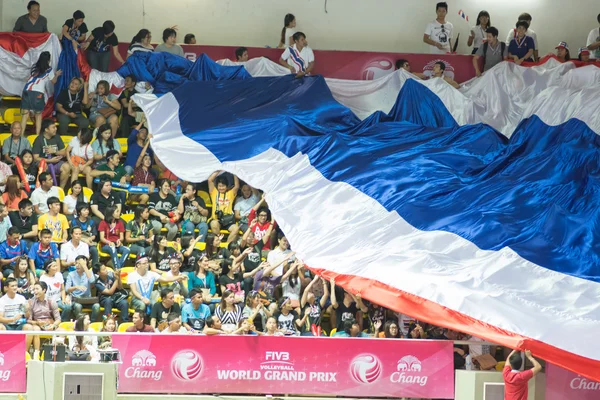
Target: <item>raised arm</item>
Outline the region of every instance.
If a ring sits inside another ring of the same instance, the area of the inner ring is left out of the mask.
[[[335,280],[336,279],[332,278],[330,280],[330,289],[331,303],[334,309],[337,309],[339,305],[336,298],[335,284]]]
[[[237,194],[240,188],[240,184],[239,179],[237,176],[238,175],[233,175],[234,181],[234,185],[232,189],[234,192],[235,193]]]
[[[208,183],[209,193],[212,193],[215,189],[215,184],[214,182],[216,178],[222,171],[220,170],[213,172],[208,179]]]
[[[315,276],[307,286],[304,290],[304,291],[301,298],[300,303],[301,308],[304,308],[305,304],[306,305],[308,294],[313,285],[320,279],[319,276],[315,275]]]
[[[326,281],[322,278],[321,279],[323,285],[324,293],[320,300],[321,309],[322,308],[324,308],[326,304],[329,297],[329,288]]]
[[[525,353],[526,356],[533,365],[532,371],[534,376],[541,372],[542,368],[541,364],[533,357],[531,352],[530,350],[526,350]]]
[[[362,311],[364,313],[368,312],[368,307],[362,302],[362,298],[360,294],[361,293],[359,293],[355,295],[349,292],[350,294],[353,298],[357,305],[361,312]]]

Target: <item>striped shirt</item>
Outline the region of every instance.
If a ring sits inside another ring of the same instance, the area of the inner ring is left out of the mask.
[[[154,52],[154,48],[152,46],[148,47],[144,47],[141,43],[133,43],[129,48],[127,54],[132,54],[136,52]]]
[[[221,321],[224,329],[229,330],[235,330],[239,321],[241,320],[242,316],[242,308],[237,304],[233,304],[234,310],[232,311],[227,311],[221,308],[220,303],[215,310],[215,314]]]

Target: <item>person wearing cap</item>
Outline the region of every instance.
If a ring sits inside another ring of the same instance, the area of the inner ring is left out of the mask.
[[[124,167],[120,163],[121,158],[120,153],[116,150],[109,150],[106,154],[106,163],[99,166],[96,169],[92,174],[95,177],[97,177],[101,180],[109,180],[112,182],[118,182],[123,185],[130,181],[131,177],[127,173]]]
[[[559,43],[555,48],[557,51],[556,55],[559,61],[564,62],[569,61],[570,59],[570,53],[569,48],[566,42],[562,41],[564,42],[559,42]]]
[[[591,54],[587,47],[583,47],[579,49],[578,53],[578,57],[579,61],[584,62],[590,62],[591,56]]]
[[[589,34],[587,39],[586,48],[590,53],[589,55],[591,59],[600,59],[600,27],[592,29]],[[597,21],[600,25],[600,13],[597,17]]]

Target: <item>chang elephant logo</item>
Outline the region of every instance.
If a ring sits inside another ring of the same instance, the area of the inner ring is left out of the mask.
[[[171,370],[175,377],[183,381],[191,381],[197,378],[201,375],[203,368],[203,360],[199,354],[192,350],[184,350],[176,353],[171,362]]]
[[[371,354],[362,354],[356,357],[351,361],[350,370],[351,377],[358,383],[363,384],[371,384],[377,381],[380,377],[382,373],[382,363],[377,357]]]
[[[157,362],[156,356],[152,353],[146,350],[141,350],[133,355],[131,361],[131,366],[125,369],[125,376],[128,378],[134,378],[156,380],[160,380],[162,376],[162,369],[156,368]]]
[[[153,367],[156,366],[156,358],[154,354],[146,350],[141,350],[135,354],[132,358],[132,366],[137,367],[144,367],[149,366]]]
[[[399,360],[397,366],[397,370],[401,372],[421,372],[421,363],[419,359],[413,356],[409,355]]]
[[[421,362],[416,356],[408,355],[401,358],[397,363],[397,370],[390,375],[390,382],[407,385],[413,385],[426,386],[429,376],[422,374],[423,367]]]

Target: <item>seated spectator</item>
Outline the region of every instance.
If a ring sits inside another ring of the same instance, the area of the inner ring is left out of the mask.
[[[33,289],[36,279],[35,275],[30,271],[27,255],[19,256],[15,262],[16,266],[14,269],[14,272],[8,273],[8,271],[5,271],[9,278],[13,278],[17,280],[18,287],[17,292],[18,294],[22,295],[27,299],[32,298],[34,294]]]
[[[104,315],[101,332],[108,332],[113,333],[118,332],[118,325],[116,317],[112,314]],[[102,336],[98,338],[99,344],[99,348],[103,349],[112,347],[112,336]]]
[[[366,327],[368,333],[374,333],[376,325],[383,326],[387,321],[388,315],[389,313],[387,309],[378,304],[370,302],[365,302],[365,304],[368,308],[367,314],[363,315],[362,323],[363,327]]]
[[[158,332],[165,330],[167,326],[167,319],[170,314],[174,314],[181,317],[181,308],[175,301],[175,297],[172,288],[165,288],[161,290],[161,302],[154,303],[150,316],[150,326]]]
[[[22,133],[23,131],[22,126],[20,121],[14,121],[11,125],[11,135],[9,138],[5,139],[2,145],[2,153],[4,162],[12,166],[15,164],[15,159],[18,155],[22,157],[23,150],[31,150],[31,145],[29,141]],[[14,174],[18,176],[18,172]],[[35,178],[34,183],[35,185]]]
[[[273,232],[275,232],[276,224],[268,209],[264,205],[264,198],[252,208],[247,219],[250,226],[245,229],[251,231],[253,239],[253,243],[246,243],[255,247],[259,241],[264,245],[258,250],[264,250],[268,251],[271,247],[271,243],[274,238]]]
[[[588,35],[586,45],[588,51],[592,52],[591,57],[594,60],[600,59],[600,27],[591,30]],[[597,21],[600,25],[600,13],[597,17]]]
[[[491,24],[490,16],[487,11],[480,11],[477,20],[476,25],[471,28],[471,34],[468,39],[468,47],[473,46],[472,55],[476,54],[478,50],[486,41],[486,33]]]
[[[333,336],[336,337],[369,337],[369,335],[361,331],[359,323],[353,318],[345,320],[342,326],[343,329],[337,331]]]
[[[216,316],[214,316],[207,318],[206,321],[204,328],[202,331],[202,333],[208,336],[215,335],[223,334],[227,334],[229,332],[224,331],[222,328],[222,324],[220,319]]]
[[[286,237],[281,233],[278,238],[278,246],[273,251],[269,252],[267,258],[267,262],[271,265],[277,265],[277,268],[273,271],[273,275],[278,276],[282,276],[284,267],[283,264],[284,259],[294,260],[293,253],[290,249],[289,243]]]
[[[196,267],[195,272],[188,272],[188,290],[191,298],[191,293],[193,290],[197,290],[201,291],[204,301],[210,303],[216,292],[215,278],[213,273],[208,269],[209,265],[209,261],[207,255],[202,255],[196,259]]]
[[[368,312],[368,308],[363,303],[360,295],[358,294],[355,296],[347,291],[339,290],[343,292],[343,301],[338,304],[337,297],[340,293],[336,293],[335,279],[330,279],[331,287],[331,301],[333,309],[336,310],[336,327],[338,332],[342,332],[345,328],[344,322],[355,319],[359,310],[364,313]]]
[[[73,123],[77,125],[77,129],[80,130],[89,126],[89,121],[82,113],[82,105],[88,104],[88,82],[84,82],[80,77],[74,77],[71,81],[68,88],[62,90],[56,99],[56,108],[58,124],[59,124],[58,131],[59,135],[67,135],[69,124]]]
[[[61,34],[63,38],[67,38],[73,44],[73,48],[76,50],[80,47],[80,43],[85,42],[86,35],[88,31],[87,25],[84,23],[85,15],[82,11],[78,10],[73,13],[73,18],[66,20],[63,25]]]
[[[71,183],[71,193],[66,195],[63,201],[63,205],[62,210],[63,214],[69,218],[77,215],[77,203],[89,203],[90,199],[85,196],[83,192],[83,187],[79,181],[76,180]]]
[[[268,239],[272,236],[271,233],[273,229],[273,223],[271,223],[268,229],[264,234],[261,240],[253,244],[251,244],[255,241],[253,229],[255,225],[258,223],[256,219],[252,221],[251,226],[245,232],[241,240],[240,248],[243,250],[240,256],[244,266],[244,273],[250,273],[257,269],[261,262],[261,258],[262,250],[265,246],[264,241]],[[246,293],[250,291],[254,285],[254,278],[244,278],[244,285]],[[245,251],[250,248],[249,252]]]
[[[112,309],[115,308],[119,310],[122,321],[125,322],[129,321],[128,303],[127,299],[128,295],[127,291],[123,287],[120,273],[115,273],[109,269],[105,264],[98,264],[97,276],[94,283],[99,300],[99,305],[104,308],[104,317],[109,318],[112,314]]]
[[[69,321],[71,314],[73,303],[72,305],[71,297],[66,295],[63,274],[60,273],[60,265],[58,261],[49,258],[43,265],[45,273],[40,276],[39,281],[46,283],[48,289],[46,293],[46,298],[52,301],[55,301],[61,310],[61,321]]]
[[[204,252],[195,247],[199,240],[196,236],[196,238],[191,235],[183,235],[180,242],[181,244],[181,250],[183,257],[183,262],[181,270],[186,273],[196,271],[196,261],[202,256]]]
[[[227,249],[221,247],[222,240],[224,236],[221,234],[217,236],[212,233],[208,233],[206,238],[206,242],[205,253],[209,260],[209,269],[214,273],[216,278],[217,278],[221,275],[223,268],[224,261],[229,258],[227,254]]]
[[[183,326],[182,327],[181,317],[179,314],[175,313],[171,313],[172,314],[169,314],[166,323],[167,321],[167,326],[163,331],[162,329],[161,333],[186,333],[187,329]]]
[[[298,32],[293,35],[294,45],[286,48],[279,61],[280,64],[288,69],[299,78],[310,74],[314,68],[315,63],[315,59],[313,51],[308,45],[305,34],[301,32]]]
[[[242,231],[244,232],[248,229],[249,221],[249,216],[253,208],[256,207],[255,212],[264,204],[264,195],[262,199],[258,191],[247,184],[242,184],[241,189],[242,197],[237,197],[234,207],[234,212],[236,220]],[[255,233],[255,240],[259,240],[263,237],[261,236],[257,239]],[[271,242],[267,238],[266,242]],[[259,202],[260,206],[256,206]]]
[[[69,335],[68,338],[69,350],[76,352],[89,351],[89,356],[88,360],[98,361],[99,357],[97,353],[98,345],[98,336],[88,336],[90,335],[79,336]],[[90,327],[91,323],[89,315],[85,314],[81,314],[76,320],[74,326],[74,332],[90,332],[95,333],[94,329]]]
[[[442,79],[457,89],[459,88],[459,84],[456,82],[451,78],[445,75],[445,70],[446,66],[444,62],[439,61],[434,64],[434,65],[431,78],[440,78]]]
[[[221,302],[215,307],[215,316],[221,320],[223,325],[222,329],[228,332],[232,332],[237,329],[237,325],[242,316],[242,307],[238,304],[235,303],[235,292],[226,289],[222,294]]]
[[[178,217],[173,217],[173,213],[177,211],[177,202],[174,195],[170,192],[170,185],[168,179],[160,179],[158,183],[158,192],[150,194],[148,203],[150,214],[150,220],[153,226],[154,232],[155,235],[159,235],[163,227],[167,229],[167,241],[173,241],[178,233],[178,228],[176,220]]]
[[[169,260],[170,271],[166,272],[165,276],[171,278],[171,277],[176,278],[185,274],[181,270],[182,262],[180,253],[175,253]],[[179,296],[187,297],[188,293],[188,286],[187,282],[176,282],[172,283],[165,283],[161,284],[161,287],[167,287],[173,290],[175,295]],[[187,274],[186,274],[185,279],[188,279]],[[176,298],[181,299],[181,297]]]
[[[284,16],[284,26],[281,32],[279,43],[277,47],[281,49],[286,48],[294,45],[294,41],[293,36],[296,32],[295,30],[296,26],[296,20],[294,14],[289,13]]]
[[[75,269],[74,271],[69,272],[66,283],[66,291],[71,294],[74,303],[72,308],[73,316],[77,319],[81,313],[82,307],[81,300],[85,300],[91,297],[91,288],[95,281],[95,277],[92,271],[88,267],[88,258],[84,256],[78,256],[76,260]],[[100,304],[96,303],[91,305],[92,310],[91,315],[91,319],[94,323],[96,321],[100,312]]]
[[[269,310],[273,313],[277,310],[277,305],[275,302],[275,288],[280,284],[281,276],[277,275],[273,276],[273,270],[278,267],[278,264],[274,265],[266,262],[259,265],[254,281],[254,290],[258,292],[265,301],[266,306],[268,303]],[[287,257],[286,260],[280,263],[287,261]]]
[[[206,236],[208,232],[207,218],[209,214],[208,208],[202,198],[198,196],[195,185],[191,183],[186,183],[184,194],[181,196],[178,207],[178,211],[182,218],[182,234],[195,236],[195,228],[199,231],[198,235],[200,242],[205,242]]]
[[[184,44],[193,45],[197,44],[196,43],[196,40],[195,35],[190,33],[191,34],[186,34],[184,38]]]
[[[78,203],[77,208],[77,216],[71,220],[71,230],[77,227],[81,229],[81,242],[88,244],[90,256],[94,265],[98,264],[98,252],[96,240],[98,236],[96,223],[89,217],[90,211],[90,205],[86,203]]]
[[[0,242],[7,240],[8,232],[9,228],[11,227],[11,223],[9,218],[8,217],[8,209],[4,204],[0,204]]]
[[[37,332],[46,331],[55,331],[61,322],[60,312],[57,303],[47,297],[48,287],[45,282],[38,282],[33,284],[33,292],[35,296],[28,301],[29,312],[28,323],[32,326],[32,330]],[[33,342],[34,349],[33,360],[39,360],[39,353],[41,343],[39,335],[28,335],[26,341],[26,347],[28,350]]]
[[[92,148],[94,153],[95,167],[106,163],[106,157],[109,151],[113,150],[118,152],[122,156],[121,147],[118,141],[112,137],[112,128],[107,124],[102,124],[96,132],[96,140],[92,144]]]
[[[147,205],[137,205],[134,212],[134,217],[126,226],[125,241],[126,245],[129,245],[130,250],[130,254],[138,255],[141,254],[147,254],[151,251],[154,235],[152,228],[152,225],[149,220],[149,211]]]
[[[239,322],[237,326],[237,330],[233,334],[240,335],[248,335],[255,336],[264,335],[264,333],[258,330],[257,329],[247,318],[242,318]]]
[[[25,129],[31,112],[35,115],[35,130],[38,137],[43,129],[42,124],[42,113],[52,90],[49,86],[55,85],[57,80],[61,75],[63,71],[59,70],[54,73],[51,66],[51,56],[49,51],[43,51],[34,65],[31,70],[31,74],[24,87],[21,97],[21,126]]]
[[[0,243],[0,271],[2,271],[5,277],[16,270],[18,260],[19,262],[22,256],[26,256],[28,252],[28,248],[25,242],[20,239],[20,234],[18,228],[14,227],[10,227],[8,231],[7,238],[5,241]]]
[[[555,49],[557,50],[556,55],[559,61],[563,62],[570,61],[570,53],[569,48],[566,42],[560,42]]]
[[[71,176],[71,168],[69,163],[65,162],[66,155],[66,149],[63,141],[61,137],[57,135],[57,130],[56,123],[48,119],[42,120],[42,135],[40,135],[34,140],[33,147],[34,161],[39,162],[44,158],[48,166],[48,170],[52,173],[55,184],[59,184],[56,180],[56,175],[60,174],[60,182],[60,187],[64,188]]]
[[[116,95],[110,92],[110,86],[108,82],[104,80],[98,82],[95,92],[89,92],[88,101],[85,106],[89,107],[89,121],[95,124],[100,116],[101,117],[105,118],[110,128],[112,137],[115,137],[118,127],[118,113],[121,109],[121,105]]]
[[[149,195],[155,192],[156,185],[155,183],[156,179],[151,167],[152,167],[152,158],[149,154],[141,153],[136,163],[136,167],[133,174],[132,186],[139,187],[148,187],[148,194],[130,195],[131,201],[137,201],[141,204],[147,204],[149,200]],[[149,144],[149,140],[142,150],[145,152]]]
[[[130,101],[132,101],[132,96],[137,93],[138,93],[136,89],[137,79],[134,75],[129,75],[125,77],[125,82],[124,89],[119,96],[118,100],[121,104],[122,110],[128,110]],[[119,125],[120,137],[129,137],[131,132],[132,126],[136,125],[135,124],[135,116],[129,115],[129,112],[123,112],[121,116],[121,120]]]
[[[320,336],[323,310],[326,306],[327,302],[329,299],[329,286],[325,280],[316,275],[307,286],[302,295],[300,306],[303,311],[304,315],[307,315],[305,322],[300,328],[301,332],[303,336]],[[312,287],[316,285],[322,285],[324,293],[324,295],[318,300],[311,291]]]
[[[282,297],[279,301],[279,311],[274,314],[277,321],[278,330],[282,332],[286,335],[299,335],[299,328],[303,326],[306,322],[308,317],[309,311],[307,308],[302,319],[301,320],[291,304],[290,299],[286,297]]]
[[[532,16],[528,13],[522,13],[518,18],[518,22],[523,21],[527,22],[526,35],[533,40],[533,46],[534,50],[532,56],[532,61],[539,61],[538,49],[539,51],[537,36],[535,32],[530,28],[532,20]],[[509,30],[505,43],[508,48],[512,40],[518,36],[518,27]]]
[[[92,175],[99,178],[101,180],[109,180],[112,182],[117,182],[124,186],[130,181],[131,177],[126,172],[124,168],[120,163],[121,156],[119,152],[115,150],[109,150],[106,154],[106,163],[98,166],[95,171],[92,172]]]
[[[242,313],[243,318],[248,320],[251,325],[255,326],[256,330],[260,332],[264,332],[266,328],[266,324],[267,318],[272,316],[271,312],[266,308],[265,309],[264,305],[260,300],[258,292],[254,291],[250,291],[246,297],[246,302],[244,307]]]
[[[534,58],[533,57],[535,46],[534,40],[529,36],[526,35],[530,24],[526,21],[518,21],[516,25],[516,35],[510,42],[508,49],[508,57],[513,60],[518,65],[522,64],[524,61],[533,62]]]
[[[146,52],[154,52],[154,47],[150,43],[152,37],[151,32],[147,29],[140,29],[136,35],[132,39],[127,52],[127,59],[133,54],[137,52],[145,53]]]
[[[60,210],[61,206],[60,201],[57,197],[50,197],[47,201],[49,211],[38,218],[38,230],[40,231],[46,229],[52,232],[52,241],[56,243],[64,243],[67,241],[68,235],[69,224],[66,217],[62,214],[60,214]]]
[[[91,143],[93,139],[92,131],[88,128],[83,128],[76,137],[72,138],[67,147],[67,162],[69,163],[71,171],[71,182],[77,182],[81,173],[85,176],[87,186],[91,188],[93,183],[92,166],[94,162],[94,152]]]
[[[213,233],[218,233],[222,229],[229,230],[230,233],[227,242],[236,241],[239,228],[235,221],[235,216],[233,211],[234,201],[240,186],[238,177],[234,175],[234,184],[232,188],[228,190],[228,182],[224,175],[219,175],[222,171],[216,171],[209,177],[208,182],[209,192],[213,206],[210,227]]]
[[[167,273],[170,269],[170,259],[178,252],[173,247],[169,246],[167,239],[162,233],[158,235],[154,235],[154,239],[150,250],[147,254],[150,260],[150,270],[159,273]]]
[[[182,47],[176,44],[177,32],[172,28],[168,28],[163,31],[163,43],[158,45],[155,49],[155,52],[165,52],[183,57],[184,53]]]
[[[152,326],[146,324],[145,321],[146,314],[140,310],[136,310],[133,314],[132,321],[134,325],[126,329],[126,332],[135,333],[135,332],[140,333],[154,333]]]
[[[88,245],[81,240],[82,236],[82,228],[78,226],[74,226],[71,230],[71,240],[63,244],[60,249],[61,257],[61,267],[69,272],[75,271],[76,260],[81,256],[90,259],[90,249]]]
[[[483,72],[484,72],[492,68],[499,63],[508,59],[508,50],[505,43],[498,41],[498,30],[494,27],[489,27],[486,32],[487,41],[477,50],[473,59],[473,64],[478,78],[482,73],[479,64],[479,60],[482,56],[484,59],[484,65]]]
[[[108,207],[117,207],[120,211],[123,203],[121,197],[121,196],[112,191],[112,186],[111,182],[107,180],[108,181],[101,181],[99,185],[99,190],[93,193],[90,203],[90,206],[92,214],[91,218],[93,219],[95,223],[99,225],[100,222],[105,219],[105,212]]]
[[[247,276],[241,272],[241,259],[239,262],[234,260],[232,264],[228,269],[226,273],[222,274],[219,278],[221,293],[223,293],[228,290],[234,293],[234,303],[243,303],[245,296],[245,292],[243,286],[243,279]],[[229,245],[234,245],[239,248],[239,247],[235,242]],[[256,273],[249,273],[248,276],[252,274],[253,277]],[[226,261],[230,262],[232,261],[228,260]]]
[[[43,33],[48,32],[47,25],[47,19],[43,16],[40,15],[40,4],[36,1],[31,0],[27,5],[28,13],[19,17],[16,22],[12,32]]]
[[[448,4],[445,2],[438,2],[436,5],[436,11],[437,19],[427,25],[423,38],[423,42],[429,45],[430,53],[433,54],[444,54],[453,52],[451,44],[452,42],[453,24],[447,21],[446,20],[448,9]]]
[[[99,236],[99,242],[102,247],[102,251],[109,254],[113,263],[113,267],[117,270],[121,269],[124,265],[128,258],[130,253],[130,249],[124,245],[125,226],[123,221],[120,217],[120,207],[110,207],[106,209],[105,219],[101,221],[98,228]],[[119,259],[119,253],[121,256]]]
[[[128,283],[130,286],[132,297],[131,304],[133,309],[145,311],[144,310],[150,311],[152,306],[155,304],[159,293],[153,290],[155,283],[160,283],[177,281],[180,282],[188,278],[184,274],[177,277],[170,277],[162,276],[155,272],[148,270],[149,266],[149,258],[145,255],[140,255],[136,261],[136,270],[128,275]]]
[[[11,222],[12,227],[16,228],[21,236],[21,240],[24,242],[27,249],[30,247],[34,240],[37,240],[38,234],[37,216],[33,212],[33,205],[29,199],[24,199],[19,202],[19,211],[14,211],[9,213],[9,217]]]
[[[267,319],[265,334],[265,336],[283,336],[284,334],[278,330],[277,319],[273,316],[272,316]]]
[[[22,164],[25,177],[30,186],[30,190],[34,190],[35,187],[38,180],[39,169],[37,164],[34,160],[33,154],[30,149],[26,149],[21,152],[20,156]],[[16,165],[13,165],[11,168],[14,175],[20,175],[19,171]],[[7,141],[3,142],[7,144]]]
[[[115,28],[113,21],[108,20],[103,23],[103,25],[92,30],[91,34],[82,45],[82,49],[88,49],[87,52],[88,61],[92,69],[96,69],[102,72],[108,72],[108,68],[110,63],[110,56],[109,49],[111,49],[115,58],[122,64],[125,63],[118,50],[118,38],[114,32]]]
[[[11,167],[7,164],[1,161],[0,162],[0,191],[4,191],[7,180],[9,176],[13,175]]]
[[[0,298],[0,330],[19,331],[29,331],[33,329],[31,325],[27,323],[26,315],[29,313],[28,309],[27,300],[21,295],[17,293],[18,286],[15,278],[7,278],[5,286],[6,290],[6,294]]]
[[[375,324],[374,337],[388,338],[404,338],[400,330],[396,321],[392,320],[385,321],[383,332],[380,331],[381,327],[381,321],[377,321]]]
[[[125,162],[125,168],[128,174],[134,174],[134,169],[143,164],[139,163],[141,154],[148,154],[153,157],[153,152],[148,141],[150,139],[147,128],[145,125],[145,117],[130,133],[127,141],[128,145],[127,154]]]
[[[59,198],[59,191],[57,186],[53,186],[53,180],[51,174],[48,172],[42,172],[38,178],[41,187],[36,188],[31,194],[30,199],[34,208],[35,214],[39,216],[48,212],[49,210],[48,204],[47,202],[49,198],[54,197]]]
[[[300,300],[302,289],[302,279],[299,277],[304,275],[304,271],[298,259],[290,263],[289,262],[284,266],[283,275],[281,279],[282,296],[288,298],[291,306],[299,315],[301,311],[300,306]]]
[[[2,195],[2,200],[8,209],[9,212],[18,211],[20,201],[28,198],[27,193],[21,189],[21,182],[19,176],[15,175],[9,175],[6,181],[6,186],[5,191]]]
[[[249,58],[248,51],[249,50],[245,47],[240,47],[235,50],[236,62],[247,62]]]
[[[183,306],[181,313],[183,325],[188,330],[193,332],[196,331],[202,331],[206,328],[206,324],[209,319],[211,319],[211,313],[209,307],[203,303],[202,292],[197,289],[192,289],[189,294],[191,301]],[[221,325],[219,320],[218,327],[214,329],[220,329]]]
[[[590,50],[585,47],[583,47],[579,49],[578,53],[578,57],[579,61],[586,62],[590,62]]]
[[[44,268],[46,262],[54,260],[60,269],[60,255],[57,244],[51,241],[52,237],[52,232],[47,229],[42,229],[39,234],[39,242],[33,243],[29,250],[28,256],[31,270],[39,276]]]

